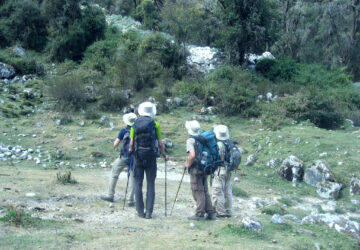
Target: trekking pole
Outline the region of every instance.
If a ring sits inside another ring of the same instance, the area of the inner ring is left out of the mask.
[[[165,158],[165,218],[167,215],[167,162]]]
[[[125,208],[126,199],[127,193],[129,180],[130,172],[130,170],[127,175],[127,181],[125,194],[123,206],[123,211]]]
[[[126,199],[128,188],[129,181],[131,168],[132,164],[132,157],[130,157],[129,162],[129,167],[127,175],[127,181],[124,200],[123,206],[123,210],[125,209]]]
[[[175,203],[177,199],[180,188],[186,171],[186,168],[184,168],[184,171],[179,185],[176,195],[173,205],[171,210],[170,217],[172,214],[172,212],[175,205]]]

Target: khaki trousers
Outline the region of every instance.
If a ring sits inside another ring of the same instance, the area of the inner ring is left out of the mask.
[[[203,217],[205,213],[210,214],[214,213],[215,211],[212,205],[212,204],[208,189],[207,175],[206,175],[201,171],[200,171],[194,167],[193,166],[190,170],[190,181],[192,193],[193,197],[196,202],[196,215],[200,217]]]
[[[118,157],[111,165],[112,165],[112,173],[110,178],[110,182],[108,195],[113,198],[115,193],[115,189],[118,179],[119,176],[122,170],[126,167],[128,167],[128,158],[123,157],[123,158]],[[129,185],[128,189],[130,193],[129,200],[130,202],[134,202],[134,173],[133,168],[130,172],[129,181]]]
[[[221,167],[214,173],[214,177],[212,189],[212,198],[214,202],[214,207],[215,207],[218,214],[219,215],[230,215],[231,217],[232,209],[232,173],[227,171],[226,171],[225,167]]]

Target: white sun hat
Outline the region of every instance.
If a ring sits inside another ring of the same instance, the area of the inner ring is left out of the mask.
[[[134,123],[137,118],[137,115],[134,113],[128,113],[124,115],[123,116],[123,121],[126,125],[130,126]]]
[[[185,127],[187,130],[189,135],[196,136],[199,134],[200,129],[200,125],[198,121],[194,120],[190,121],[186,121],[185,123]]]
[[[223,125],[219,125],[214,127],[214,132],[216,136],[217,139],[220,140],[225,140],[229,139],[229,131],[227,126]]]
[[[153,103],[149,102],[144,102],[140,104],[138,108],[138,112],[140,116],[149,116],[151,117],[156,115],[156,107]]]

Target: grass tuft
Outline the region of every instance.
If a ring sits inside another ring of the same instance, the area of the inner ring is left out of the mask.
[[[37,218],[34,218],[28,213],[21,209],[16,209],[15,207],[11,206],[8,209],[8,211],[4,216],[0,218],[0,221],[7,223],[12,224],[16,226],[24,226],[22,227],[30,226],[34,225],[34,224],[41,219]]]
[[[76,180],[71,177],[71,171],[67,171],[63,174],[62,174],[59,172],[57,173],[56,178],[56,182],[60,184],[76,184],[77,182]]]

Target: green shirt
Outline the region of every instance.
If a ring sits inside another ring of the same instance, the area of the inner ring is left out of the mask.
[[[159,122],[155,121],[156,138],[158,140],[162,138],[160,126]],[[135,132],[133,126],[131,128],[130,135],[130,139],[134,139],[135,135]]]

